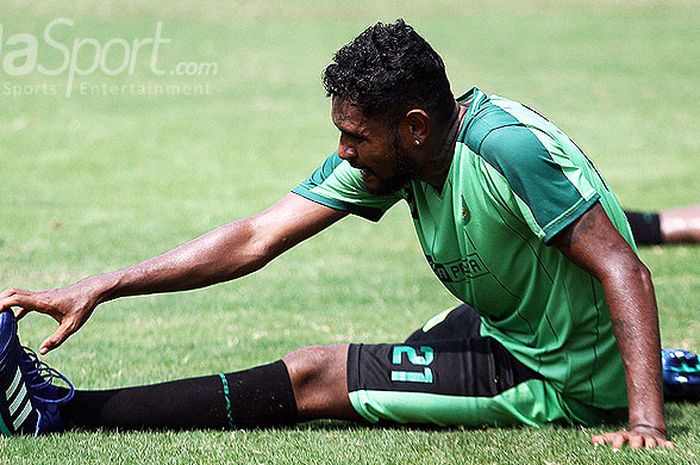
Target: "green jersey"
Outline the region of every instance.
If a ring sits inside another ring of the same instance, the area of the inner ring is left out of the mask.
[[[461,103],[469,102],[444,186],[440,190],[425,182],[412,181],[396,194],[377,196],[367,192],[360,172],[333,154],[307,179],[292,191],[319,203],[376,221],[401,198],[408,202],[421,246],[434,273],[453,295],[476,309],[482,320],[481,335],[494,337],[523,363],[541,374],[555,386],[572,417],[586,421],[587,407],[609,409],[627,406],[623,365],[613,332],[608,309],[600,282],[567,259],[557,248],[548,246],[553,237],[596,203],[600,203],[621,235],[634,247],[631,231],[618,201],[598,171],[571,139],[545,118],[522,104],[472,88],[457,100]]]

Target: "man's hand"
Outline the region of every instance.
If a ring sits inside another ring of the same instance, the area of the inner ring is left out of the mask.
[[[68,337],[79,329],[90,316],[95,308],[100,302],[96,287],[87,280],[66,288],[35,291],[11,288],[6,290],[0,294],[0,311],[9,311],[16,307],[15,316],[20,319],[30,312],[35,311],[49,315],[59,323],[59,328],[41,344],[39,351],[43,355],[61,345]]]
[[[591,441],[593,445],[597,446],[599,445],[610,444],[613,450],[618,450],[626,444],[633,449],[662,447],[671,448],[675,448],[674,443],[666,438],[666,434],[650,427],[639,426],[627,431],[625,430],[597,435],[593,436]]]

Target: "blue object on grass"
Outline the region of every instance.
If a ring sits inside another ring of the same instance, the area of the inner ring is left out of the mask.
[[[11,310],[0,313],[0,433],[8,436],[16,434],[32,434],[37,435],[64,430],[59,407],[73,398],[74,388],[67,378],[40,360],[32,350],[21,346],[17,334],[17,321]],[[62,389],[52,383],[57,378],[63,380],[67,387]]]
[[[681,349],[662,349],[662,369],[664,392],[667,397],[674,398],[700,398],[700,365],[697,354]]]

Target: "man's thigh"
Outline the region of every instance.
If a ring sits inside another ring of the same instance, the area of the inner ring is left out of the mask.
[[[348,392],[353,407],[362,417],[371,422],[386,421],[443,425],[492,425],[525,424],[537,426],[566,418],[557,393],[540,375],[519,362],[497,340],[479,336],[470,308],[461,307],[418,330],[404,344],[350,344],[348,351]]]

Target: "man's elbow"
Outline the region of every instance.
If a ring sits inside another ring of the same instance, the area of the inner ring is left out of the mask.
[[[638,277],[647,285],[651,285],[652,281],[652,275],[650,270],[641,260],[636,254],[629,254],[626,256],[627,266],[629,272]]]
[[[246,261],[252,269],[251,271],[255,271],[262,268],[282,253],[286,249],[285,244],[286,242],[284,238],[280,239],[268,229],[263,227],[255,221],[255,218],[250,218],[246,225],[247,232],[246,251]]]
[[[202,272],[204,274],[212,272],[226,280],[236,279],[261,269],[274,258],[273,249],[259,229],[249,217],[245,219],[236,221],[223,226],[216,232],[220,234],[219,243],[217,250],[211,252],[216,256],[203,265]]]
[[[641,283],[645,290],[653,290],[652,276],[651,272],[647,266],[641,261],[637,255],[631,253],[618,256],[609,256],[607,265],[601,269],[599,278],[603,283],[608,282],[617,282],[623,285],[627,285],[635,281]]]
[[[639,276],[642,282],[645,289],[648,290],[653,290],[652,274],[650,270],[642,261],[637,258],[637,262],[635,270]]]
[[[256,271],[264,267],[280,254],[280,253],[276,251],[274,245],[264,241],[255,241],[248,247],[248,259],[249,265],[253,268],[252,271]]]

